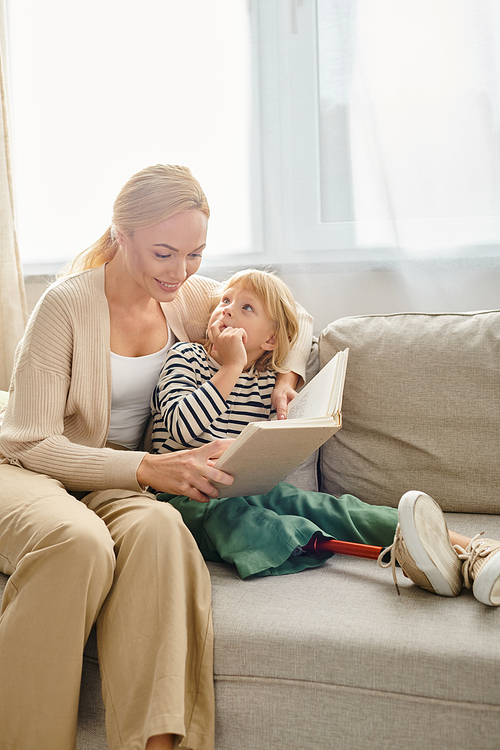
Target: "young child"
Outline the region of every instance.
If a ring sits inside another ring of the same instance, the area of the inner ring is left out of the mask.
[[[392,565],[394,581],[396,559],[405,575],[421,587],[444,596],[457,596],[464,583],[482,603],[497,606],[500,601],[500,543],[477,536],[472,539],[448,531],[442,510],[427,494],[413,491],[403,495],[398,509],[369,505],[350,495],[336,497],[323,493],[304,491],[282,481],[268,495],[213,499],[204,504],[183,497],[159,494],[157,499],[169,502],[179,510],[197,542],[206,560],[234,563],[241,577],[287,574],[320,565],[334,553],[314,551],[314,539],[335,539],[386,548],[377,561],[383,567]],[[276,376],[297,334],[297,324],[294,300],[286,285],[273,274],[256,270],[238,272],[226,283],[208,323],[207,338],[205,344],[177,343],[169,351],[152,398],[153,427],[153,452],[172,451],[200,446],[217,438],[237,436],[248,422],[270,418],[273,414],[271,394]],[[382,562],[387,553],[391,560]]]

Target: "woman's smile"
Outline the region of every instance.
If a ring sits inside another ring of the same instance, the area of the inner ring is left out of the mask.
[[[161,287],[169,291],[177,291],[180,287],[182,285],[183,281],[173,282],[164,282],[157,278],[155,278],[155,280],[160,286]]]

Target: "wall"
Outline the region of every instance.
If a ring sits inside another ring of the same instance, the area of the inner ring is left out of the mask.
[[[31,313],[38,300],[48,286],[50,279],[48,276],[40,275],[24,276],[28,312]]]
[[[295,272],[284,274],[285,280],[294,291],[296,299],[302,303],[315,318],[315,332],[322,330],[327,324],[338,317],[376,313],[387,313],[408,311],[431,312],[459,312],[483,309],[500,309],[500,267],[480,268],[440,268],[436,266],[428,268],[416,265],[400,269],[348,270],[324,273],[319,268],[316,272],[305,274]]]
[[[410,261],[398,263],[333,263],[302,265],[291,264],[278,267],[278,271],[292,289],[297,300],[314,316],[316,334],[333,320],[342,316],[409,311],[432,312],[459,312],[482,309],[500,309],[500,259],[492,258],[462,259],[435,261]],[[25,283],[29,310],[31,311],[49,282],[49,276],[26,276]],[[207,276],[222,280],[228,277],[237,267],[203,265],[200,272]]]
[[[296,299],[312,314],[315,320],[315,333],[319,333],[330,322],[340,317],[376,313],[387,313],[409,311],[432,312],[460,312],[483,309],[500,309],[500,258],[486,257],[475,259],[455,259],[436,261],[425,261],[329,263],[278,266],[278,271],[292,290]],[[224,279],[234,270],[229,267],[211,267],[203,266],[200,272],[218,279]]]

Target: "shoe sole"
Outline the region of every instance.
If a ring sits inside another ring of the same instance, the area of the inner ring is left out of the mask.
[[[410,555],[420,570],[427,578],[435,593],[442,596],[453,597],[460,593],[463,581],[461,571],[461,563],[449,540],[447,526],[442,512],[439,506],[430,496],[418,491],[409,491],[402,496],[398,508],[398,517],[404,541]],[[435,544],[431,545],[422,540],[418,529],[428,522],[427,531],[433,535]],[[420,517],[416,517],[417,505],[419,500],[427,505],[425,513]]]
[[[473,593],[475,598],[484,604],[491,606],[500,606],[500,552],[497,552],[483,567],[480,572],[477,579],[473,585]]]

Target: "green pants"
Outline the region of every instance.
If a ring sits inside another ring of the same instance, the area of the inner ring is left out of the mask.
[[[171,503],[182,514],[184,521],[192,533],[205,559],[209,561],[234,563],[241,577],[288,574],[320,565],[333,554],[326,551],[319,556],[301,554],[301,549],[314,535],[320,533],[323,537],[386,547],[392,543],[398,520],[397,509],[370,505],[348,494],[338,498],[327,494],[302,490],[282,481],[268,495],[214,499],[206,503],[199,503],[184,496],[173,496],[162,492],[156,497],[160,500]]]

